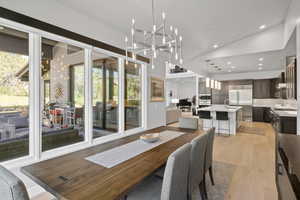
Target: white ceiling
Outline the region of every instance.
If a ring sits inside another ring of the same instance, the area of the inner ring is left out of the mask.
[[[215,44],[222,46],[256,33],[259,31],[258,27],[264,23],[268,27],[282,23],[285,17],[291,0],[156,0],[156,16],[160,19],[160,12],[165,11],[167,15],[167,24],[177,26],[184,39],[184,54],[186,61],[194,57],[214,50],[212,46]],[[146,24],[150,29],[151,21],[151,0],[108,0],[104,1],[98,0],[55,0],[64,5],[92,18],[100,20],[106,24],[126,34],[129,34],[130,28],[130,24],[132,17],[136,18],[137,25],[147,29]],[[118,38],[122,40],[125,38]]]
[[[279,70],[284,70],[285,56],[283,49],[279,51],[274,51],[259,53],[243,55],[239,56],[227,57],[213,59],[205,63],[201,66],[205,66],[205,70],[210,74],[238,73],[247,72],[256,72],[262,70],[262,71]],[[259,58],[263,58],[262,62]],[[261,69],[258,68],[261,67]]]

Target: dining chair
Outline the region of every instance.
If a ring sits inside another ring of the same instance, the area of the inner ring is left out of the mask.
[[[215,133],[215,128],[212,128],[207,131],[207,143],[205,153],[205,167],[203,176],[204,184],[205,189],[204,187],[206,197],[207,197],[206,182],[205,176],[208,171],[212,185],[215,185],[213,175],[213,170],[212,166],[213,162],[213,148]]]
[[[192,149],[191,147],[190,162],[189,179],[188,196],[189,200],[193,199],[192,198],[193,191],[198,187],[199,187],[201,199],[205,199],[205,193],[206,193],[204,184],[205,162],[205,158],[208,135],[209,134],[205,133],[195,138],[191,141]]]
[[[188,200],[188,192],[190,161],[191,147],[192,145],[188,143],[179,148],[171,154],[168,158],[163,177],[163,181],[158,181],[162,184],[161,189],[161,193],[154,191],[154,187],[150,187],[154,183],[147,181],[142,182],[139,186],[142,190],[142,195],[140,190],[134,190],[128,193],[123,199],[133,200],[140,199],[147,200],[149,199],[154,200],[152,199],[171,200]],[[153,180],[158,180],[157,178]],[[139,196],[140,198],[135,197]]]
[[[165,170],[165,172],[163,180],[161,196],[161,200],[183,200],[188,199],[188,182],[189,178],[190,158],[191,149],[192,145],[190,144],[185,144],[170,155],[168,158]]]
[[[24,184],[21,180],[8,170],[2,166],[0,164],[0,192],[1,196],[0,199],[11,200],[29,200],[29,197],[26,188]]]

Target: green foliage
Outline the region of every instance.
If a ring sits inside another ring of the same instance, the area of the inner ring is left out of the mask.
[[[28,82],[21,81],[20,79],[16,77],[16,73],[28,64],[28,56],[6,52],[0,51],[0,93],[1,95],[14,96],[28,96]]]

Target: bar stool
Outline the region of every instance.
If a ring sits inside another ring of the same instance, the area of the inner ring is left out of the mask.
[[[211,127],[207,127],[209,128],[212,128],[213,126],[213,119],[211,115],[211,112],[209,111],[200,111],[202,110],[198,111],[199,118],[202,119],[207,119],[211,121]],[[204,125],[203,123],[203,127],[204,129]]]
[[[228,112],[216,111],[216,119],[218,122],[218,133],[220,136],[220,130],[227,130],[225,129],[220,129],[220,121],[228,121],[228,136],[230,136],[230,122]]]

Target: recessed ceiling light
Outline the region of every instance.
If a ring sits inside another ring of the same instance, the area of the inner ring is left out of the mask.
[[[213,45],[213,49],[214,47],[215,49],[219,47],[219,46],[220,45],[217,44]]]
[[[237,68],[235,66],[231,66],[232,69]]]
[[[229,65],[233,64],[229,61],[226,63]]]
[[[264,68],[260,67],[257,69],[261,70]]]
[[[262,25],[258,28],[261,30],[265,29],[266,27],[266,25]]]
[[[260,66],[263,66],[263,64],[261,63],[257,64]]]
[[[263,61],[264,59],[262,56],[260,59],[259,57],[259,61]]]

